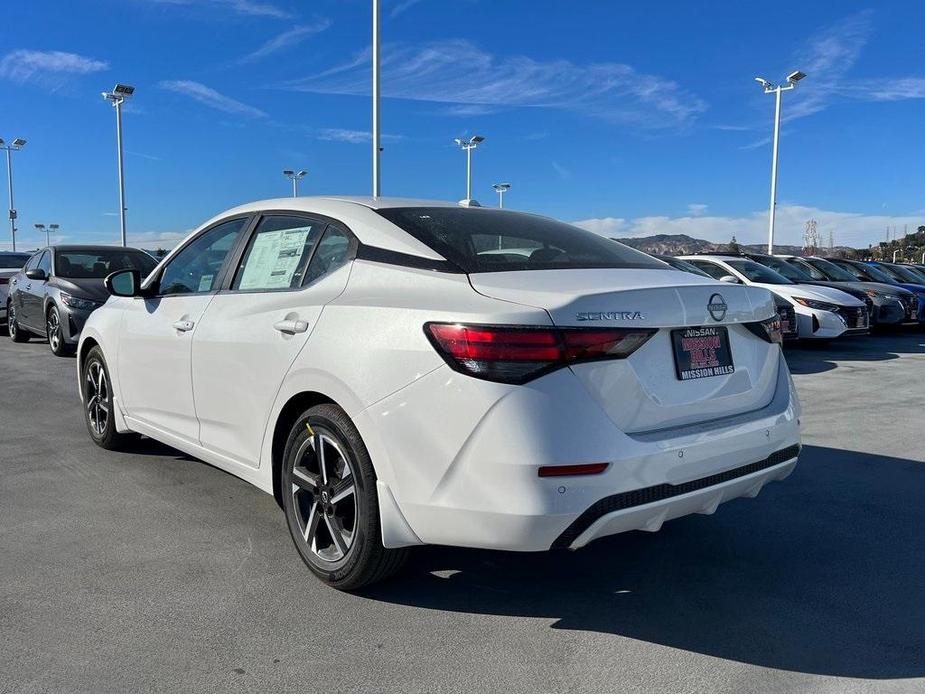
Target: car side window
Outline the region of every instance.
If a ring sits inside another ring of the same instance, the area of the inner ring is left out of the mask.
[[[42,255],[38,263],[37,268],[43,270],[47,276],[51,274],[51,258],[50,253],[46,250]]]
[[[179,252],[166,266],[159,281],[159,295],[167,295],[210,292],[217,289],[223,265],[234,245],[238,235],[247,222],[247,217],[222,223],[202,234]]]
[[[231,290],[262,291],[297,288],[301,286],[314,248],[322,234],[326,224],[302,217],[277,215],[262,218],[250,240],[237,270]]]
[[[691,263],[708,274],[715,279],[719,279],[724,276],[732,274],[728,270],[718,265],[709,262],[694,260],[690,260]]]
[[[351,239],[346,232],[333,226],[328,226],[309,265],[304,282],[305,285],[312,283],[347,263],[350,258]]]

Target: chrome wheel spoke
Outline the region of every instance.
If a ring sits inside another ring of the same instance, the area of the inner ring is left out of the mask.
[[[294,486],[309,492],[315,492],[319,486],[318,476],[302,468],[296,466],[293,470],[292,481]]]
[[[322,514],[319,510],[318,503],[313,503],[309,512],[309,516],[306,522],[303,536],[306,541],[314,552],[317,552],[317,543],[316,541],[317,531]]]
[[[325,521],[332,538],[341,557],[347,554],[349,547],[347,539],[345,536],[346,532],[341,521],[336,516],[330,515],[325,515]]]
[[[323,484],[328,484],[328,479],[327,468],[324,449],[324,440],[320,433],[316,432],[313,437],[313,446],[316,456],[317,463],[319,468]]]
[[[355,493],[355,486],[352,477],[348,476],[347,478],[334,483],[331,490],[332,491],[331,504],[335,505],[347,498]]]

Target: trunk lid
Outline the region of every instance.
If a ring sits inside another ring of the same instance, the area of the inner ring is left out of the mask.
[[[721,283],[677,270],[621,269],[586,269],[578,270],[547,270],[471,274],[472,288],[486,296],[546,310],[555,324],[564,327],[597,327],[658,328],[658,332],[627,359],[583,363],[570,367],[594,398],[623,432],[641,433],[722,418],[762,408],[773,399],[780,357],[778,347],[760,338],[742,324],[763,320],[776,314],[772,294],[761,288]],[[672,331],[681,327],[726,327],[734,369],[732,373],[681,381],[676,371]]]

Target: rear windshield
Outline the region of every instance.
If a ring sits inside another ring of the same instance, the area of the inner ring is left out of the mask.
[[[468,273],[553,269],[604,268],[638,268],[665,269],[664,264],[639,251],[589,231],[544,217],[523,213],[493,209],[437,207],[431,208],[415,207],[411,208],[390,208],[378,210],[379,214]]]
[[[896,284],[896,281],[887,274],[872,266],[864,263],[857,264],[847,263],[840,263],[838,267],[842,267],[859,279],[863,281],[873,281],[888,284]]]
[[[0,256],[0,268],[22,268],[31,256],[28,254],[1,253]]]
[[[923,279],[914,272],[907,268],[895,265],[890,266],[886,265],[880,265],[877,269],[890,270],[892,275],[896,277],[899,281],[909,283],[922,283]]]
[[[744,260],[737,259],[726,261],[728,265],[732,267],[743,275],[749,280],[754,282],[772,284],[793,284],[790,280],[771,269],[751,260]]]
[[[112,249],[84,250],[57,250],[55,261],[55,274],[60,277],[75,279],[103,279],[113,272],[125,269],[137,269],[143,277],[147,276],[156,266],[156,261],[144,252],[133,250]]]

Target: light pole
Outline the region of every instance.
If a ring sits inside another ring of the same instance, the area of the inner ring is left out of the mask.
[[[893,251],[892,261],[895,265],[897,254],[901,252],[899,251],[901,250],[897,249]]]
[[[44,232],[46,239],[46,246],[50,245],[49,242],[49,234],[45,224],[35,223],[34,226],[37,231],[41,233]]]
[[[292,182],[292,197],[298,197],[298,184],[307,174],[307,172],[303,170],[296,172],[292,170],[283,170],[282,174]]]
[[[372,164],[372,193],[374,198],[378,198],[381,194],[380,165],[381,146],[380,129],[380,0],[373,0],[372,5],[372,134],[373,159]]]
[[[118,158],[118,172],[120,199],[120,218],[121,244],[124,248],[127,244],[126,237],[126,214],[124,180],[123,151],[122,124],[122,105],[124,101],[132,96],[135,90],[133,86],[122,84],[116,84],[112,91],[102,93],[103,98],[111,102],[115,109]]]
[[[12,152],[21,150],[26,143],[26,139],[18,138],[14,139],[12,143],[6,144],[4,140],[0,137],[0,148],[7,150],[6,151],[8,178],[9,206],[9,216],[11,231],[11,242],[12,250],[16,251],[16,225],[17,213],[14,205],[13,194],[12,161]]]
[[[768,253],[773,255],[774,230],[776,205],[777,169],[780,123],[781,119],[781,93],[795,88],[797,82],[805,78],[806,74],[798,70],[788,75],[786,85],[774,85],[760,76],[755,78],[764,88],[764,94],[776,94],[772,158],[770,207],[769,218],[769,230]]]
[[[472,152],[485,138],[479,135],[476,135],[467,140],[457,138],[454,140],[458,147],[466,152],[467,156],[466,198],[460,202],[465,205],[479,204],[472,199],[471,190],[471,172]]]
[[[503,201],[504,193],[508,191],[511,187],[511,183],[498,183],[493,185],[494,190],[498,193],[499,197],[499,209],[503,209]]]

